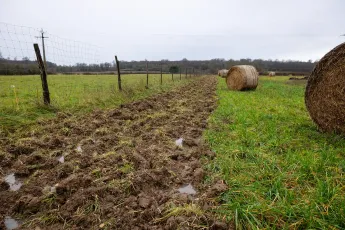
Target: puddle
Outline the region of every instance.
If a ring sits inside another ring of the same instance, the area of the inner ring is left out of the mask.
[[[81,146],[79,144],[76,149],[78,153],[79,151],[80,153],[83,152]]]
[[[182,193],[190,195],[195,195],[196,193],[196,191],[191,184],[190,184],[183,186],[177,190],[181,193]]]
[[[8,216],[6,216],[4,220],[4,223],[7,230],[11,230],[19,228],[19,224],[18,221],[17,221],[14,219]]]
[[[183,142],[183,138],[180,138],[176,140],[175,143],[178,147],[182,147]]]
[[[21,182],[17,180],[16,179],[14,173],[10,174],[5,177],[5,180],[10,187],[11,192],[12,191],[16,191],[20,189],[22,185],[22,182]]]
[[[64,156],[62,156],[57,159],[60,163],[64,163],[65,159],[64,160]]]

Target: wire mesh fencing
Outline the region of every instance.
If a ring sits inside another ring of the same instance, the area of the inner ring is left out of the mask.
[[[49,92],[54,106],[63,108],[91,103],[102,103],[113,98],[120,97],[117,68],[120,67],[123,89],[121,93],[128,97],[133,96],[134,92],[144,91],[148,89],[163,89],[182,80],[188,79],[201,73],[186,65],[174,64],[164,61],[138,61],[136,69],[131,68],[131,63],[123,61],[117,67],[114,57],[110,57],[108,62],[101,61],[100,53],[103,48],[90,44],[60,37],[37,28],[21,26],[0,22],[0,98],[1,102],[0,109],[4,110],[8,109],[23,110],[28,109],[28,105],[34,105],[42,103],[42,73],[37,62],[33,44],[38,44],[41,53],[44,61],[44,66],[48,76]]]

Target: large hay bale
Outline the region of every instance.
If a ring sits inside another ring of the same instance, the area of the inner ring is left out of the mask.
[[[218,76],[221,76],[222,78],[226,78],[229,70],[225,69],[220,70],[218,72]]]
[[[276,75],[276,73],[272,71],[271,71],[267,74],[271,77],[272,77]]]
[[[255,90],[258,84],[258,73],[255,68],[255,67],[248,65],[236,65],[238,66],[233,66],[229,71],[227,75],[226,81],[227,85],[230,90],[235,90],[239,91],[248,90]]]
[[[311,117],[321,130],[327,132],[332,132],[345,134],[345,43],[343,43],[336,47],[323,57],[316,66],[309,77],[307,84],[305,95],[305,102],[308,110]]]

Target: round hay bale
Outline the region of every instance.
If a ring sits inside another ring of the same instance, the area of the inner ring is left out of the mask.
[[[221,69],[223,70],[219,70],[219,76],[223,77],[221,78],[226,78],[229,70],[225,69]]]
[[[255,67],[248,65],[236,65],[238,66],[233,66],[229,71],[227,75],[226,81],[227,85],[230,90],[235,90],[239,91],[248,90],[254,90],[257,88],[258,82],[258,73],[255,68]]]
[[[276,75],[276,73],[272,71],[270,71],[269,74],[270,77],[272,77]]]
[[[327,132],[332,132],[345,134],[345,43],[343,43],[336,47],[324,56],[315,67],[308,79],[305,95],[305,103],[311,117],[321,130]]]

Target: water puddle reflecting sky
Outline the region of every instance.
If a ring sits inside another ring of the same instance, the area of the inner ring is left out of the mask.
[[[64,160],[64,156],[62,156],[57,159],[60,163],[64,163],[65,159]]]
[[[4,225],[5,223],[6,230],[13,230],[19,228],[20,225],[19,225],[18,221],[8,216],[6,216],[4,220]]]
[[[22,184],[23,183],[16,179],[16,178],[14,174],[15,173],[10,173],[12,174],[7,175],[5,178],[6,183],[9,185],[11,191],[16,191],[20,189],[22,185]]]
[[[196,191],[191,184],[186,184],[188,185],[183,186],[177,190],[181,193],[182,193],[190,195],[195,195],[196,193]]]
[[[175,143],[178,147],[182,147],[183,143],[183,138],[180,138],[176,140]]]

